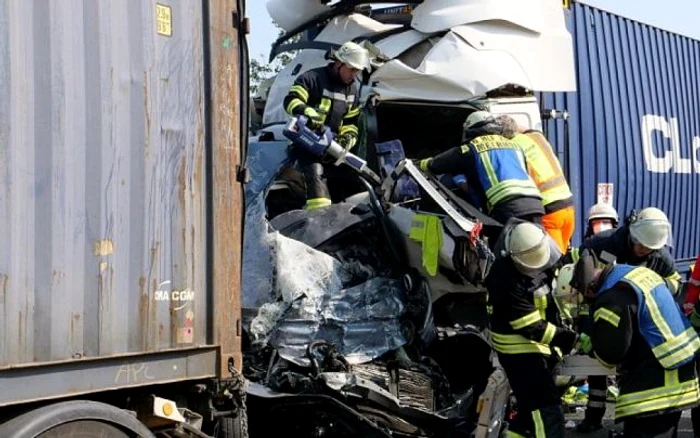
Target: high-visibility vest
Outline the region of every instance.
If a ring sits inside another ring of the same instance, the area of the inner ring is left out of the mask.
[[[461,147],[463,153],[472,153],[474,158],[476,172],[484,192],[489,213],[498,203],[517,197],[524,196],[541,199],[541,194],[527,172],[524,153],[518,144],[500,135],[484,135],[473,139]]]
[[[664,368],[668,370],[675,369],[686,363],[693,361],[696,353],[700,348],[700,339],[669,291],[663,278],[650,269],[625,265],[619,265],[614,267],[599,289],[598,295],[604,293],[618,283],[623,282],[629,285],[636,293],[638,301],[638,325],[641,335],[652,350],[653,354]]]
[[[532,131],[525,134],[519,134],[512,138],[522,149],[526,155],[528,173],[537,186],[541,194],[544,207],[554,202],[569,199],[573,196],[565,177],[558,159],[554,153],[551,146],[545,137],[540,133],[536,131]]]

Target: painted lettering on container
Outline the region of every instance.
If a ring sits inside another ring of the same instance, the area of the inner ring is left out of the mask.
[[[658,173],[672,173],[681,174],[700,173],[700,136],[694,137],[689,148],[682,147],[680,142],[679,127],[678,119],[672,117],[668,119],[662,116],[646,114],[642,119],[642,144],[646,169],[651,172]],[[653,141],[656,133],[669,140],[665,148]]]

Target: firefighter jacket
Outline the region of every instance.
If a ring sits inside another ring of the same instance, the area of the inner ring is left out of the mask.
[[[656,250],[643,258],[636,257],[633,251],[629,230],[627,226],[622,226],[616,229],[604,231],[587,239],[581,248],[574,248],[569,255],[570,259],[574,262],[578,260],[578,254],[585,248],[591,249],[602,263],[610,263],[614,261],[619,264],[627,264],[635,266],[645,266],[664,278],[672,294],[676,295],[680,290],[680,274],[676,271],[674,259],[666,248]]]
[[[616,400],[615,415],[617,421],[633,416],[640,416],[684,410],[700,404],[700,390],[695,369],[694,357],[700,346],[700,340],[677,304],[662,278],[650,269],[625,265],[612,265],[604,270],[598,283],[595,299],[591,309],[593,313],[592,343],[594,356],[608,367],[618,366],[620,396]]]
[[[512,138],[525,152],[528,173],[539,189],[546,214],[558,211],[573,205],[573,195],[562,170],[560,163],[550,144],[541,132],[532,130],[519,134]]]
[[[556,347],[568,348],[560,342],[569,331],[560,327],[558,310],[552,298],[550,286],[553,278],[553,269],[546,270],[536,277],[530,277],[519,272],[510,257],[497,258],[492,266],[486,279],[490,317],[490,327],[493,347],[498,352],[504,354],[516,354],[539,353],[549,357],[554,352],[559,356],[563,352]]]
[[[430,159],[421,161],[421,168],[435,174],[449,174],[454,175],[465,174],[468,188],[473,197],[489,215],[497,205],[510,203],[513,216],[532,214],[544,214],[540,193],[527,172],[524,152],[516,143],[501,135],[501,128],[494,124],[490,124],[475,130],[467,131],[466,141],[460,146],[446,151]]]
[[[309,70],[298,77],[285,98],[283,104],[286,112],[291,115],[303,115],[308,107],[314,108],[320,116],[323,123],[339,136],[349,135],[355,144],[358,134],[358,128],[357,124],[360,113],[358,88],[355,83],[348,85],[342,83],[332,69],[332,63],[327,66]]]

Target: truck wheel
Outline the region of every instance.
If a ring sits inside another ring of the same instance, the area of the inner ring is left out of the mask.
[[[216,438],[249,438],[248,431],[247,416],[244,410],[240,411],[238,416],[234,417],[223,417],[220,419],[218,433],[216,434]]]
[[[84,400],[77,400],[52,404],[27,412],[0,425],[0,438],[56,438],[69,437],[122,438],[126,437],[155,438],[148,428],[134,416],[121,409],[108,404]]]
[[[38,435],[37,438],[69,438],[73,437],[78,438],[129,438],[129,436],[121,430],[107,423],[98,422],[89,420],[90,421],[76,421],[60,425]]]

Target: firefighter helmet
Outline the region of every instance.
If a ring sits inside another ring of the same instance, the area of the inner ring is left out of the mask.
[[[506,249],[517,266],[529,270],[536,270],[544,268],[550,262],[551,249],[546,232],[540,227],[527,221],[514,226],[506,237],[505,243]]]
[[[588,219],[589,222],[596,219],[608,219],[613,221],[615,225],[619,222],[619,217],[617,212],[615,208],[611,205],[607,203],[603,202],[598,202],[592,206],[589,210]]]
[[[369,69],[370,67],[370,59],[368,51],[364,47],[354,42],[350,41],[345,43],[334,53],[333,58],[353,68],[360,70]]]
[[[640,211],[632,220],[629,226],[630,234],[633,240],[647,248],[654,250],[664,247],[670,241],[671,226],[666,214],[658,208],[649,207]]]
[[[463,125],[463,129],[466,130],[479,123],[487,121],[491,121],[495,120],[493,116],[489,112],[485,111],[473,111],[467,118]]]

